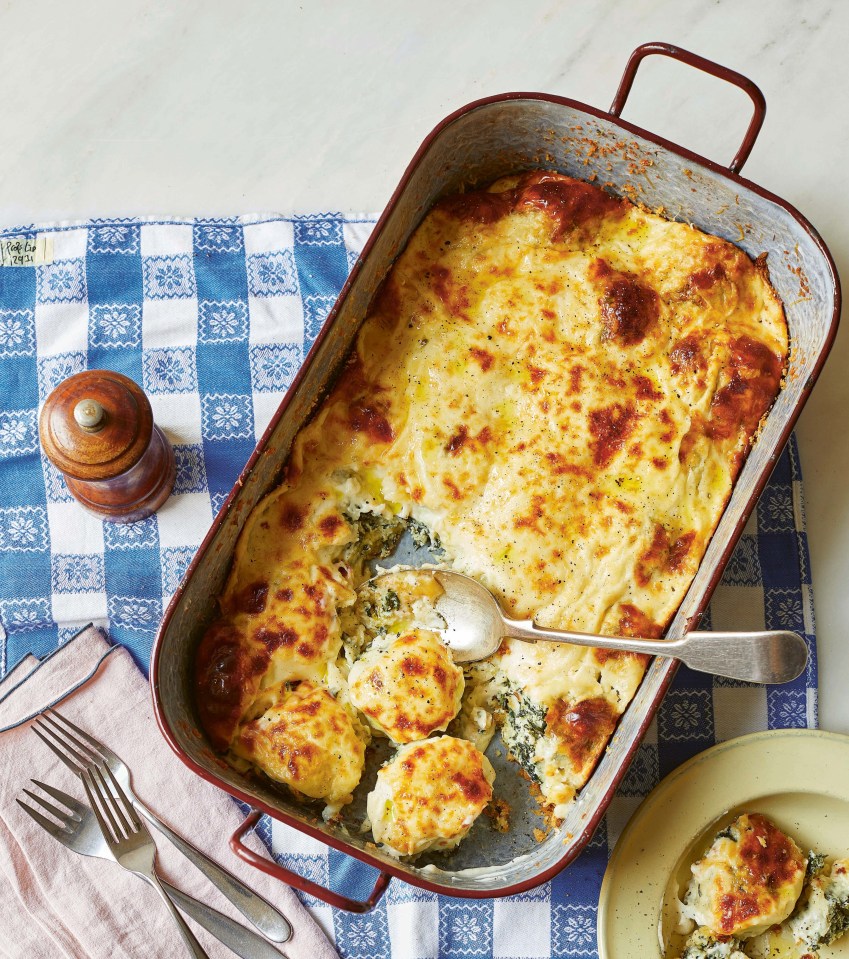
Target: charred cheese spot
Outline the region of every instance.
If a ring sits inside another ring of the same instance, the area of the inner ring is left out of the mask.
[[[468,428],[461,424],[453,435],[449,440],[445,448],[448,453],[456,454],[464,446],[468,439]]]
[[[599,665],[604,666],[613,661],[636,659],[645,664],[649,658],[643,654],[628,652],[620,650],[601,648],[593,648],[593,656],[595,660]]]
[[[528,365],[528,371],[532,385],[536,386],[540,384],[544,378],[548,375],[548,371],[544,369],[530,365]]]
[[[259,677],[249,662],[250,657],[240,634],[231,624],[219,621],[212,624],[205,634],[195,658],[195,690],[201,721],[215,748],[223,751],[228,747],[245,704],[251,698],[252,690],[258,687]]]
[[[740,432],[750,436],[771,404],[778,389],[784,365],[784,358],[777,355],[764,344],[746,335],[732,340],[728,367],[730,375],[727,382],[718,389],[713,398],[706,430],[708,436],[714,439],[726,439]]]
[[[469,288],[467,284],[457,285],[450,271],[442,266],[432,266],[430,274],[435,292],[446,308],[449,314],[457,317],[466,318],[466,311],[470,308],[471,304],[469,297]]]
[[[437,204],[436,209],[444,212],[453,218],[480,224],[490,224],[496,222],[509,213],[514,201],[512,194],[507,192],[501,193],[495,193],[481,190],[468,193],[450,196],[443,199]]]
[[[689,531],[678,536],[673,540],[668,530],[660,524],[656,524],[654,536],[648,548],[638,559],[634,574],[636,583],[642,587],[647,586],[656,574],[670,572],[677,572],[682,569],[696,537],[695,531]]]
[[[573,766],[583,772],[594,766],[616,724],[618,714],[606,699],[599,697],[570,704],[558,699],[545,716],[547,727],[567,754]]]
[[[487,758],[470,742],[449,735],[402,746],[391,761],[378,772],[377,783],[367,799],[367,810],[375,840],[397,855],[416,856],[429,849],[444,850],[452,848],[462,840],[491,798],[494,772]]]
[[[642,400],[655,401],[663,400],[664,395],[648,376],[636,375],[633,378],[637,398]]]
[[[659,638],[663,632],[663,627],[656,623],[639,608],[630,603],[623,603],[618,606],[621,613],[618,625],[618,634],[640,638]]]
[[[697,334],[690,334],[677,342],[670,351],[670,363],[673,373],[678,374],[692,370],[705,370],[706,362],[703,352],[704,346],[702,337]]]
[[[545,509],[546,501],[544,497],[538,494],[533,494],[531,498],[531,502],[528,514],[517,517],[513,524],[516,529],[530,528],[542,533],[546,526],[546,514]]]
[[[569,369],[569,382],[567,390],[568,394],[578,394],[581,392],[582,378],[585,371],[583,366],[576,364]]]
[[[612,269],[604,259],[598,259],[590,266],[590,277],[597,281],[602,289],[599,305],[602,322],[602,339],[615,341],[626,347],[634,346],[642,342],[651,327],[659,320],[659,296],[653,288],[644,284],[634,275]]]
[[[607,467],[618,452],[622,450],[626,442],[635,430],[639,416],[632,404],[615,403],[607,407],[591,411],[589,415],[590,431],[592,438],[590,444],[593,456],[593,461],[597,467]]]
[[[556,475],[570,475],[584,478],[588,480],[592,478],[592,471],[587,467],[579,464],[568,462],[563,454],[555,452],[547,452],[544,457],[550,465],[552,472]]]
[[[269,653],[273,652],[283,647],[293,647],[298,641],[299,637],[296,631],[281,624],[276,624],[278,628],[273,628],[265,625],[258,628],[253,635],[256,640],[265,646]]]
[[[344,519],[340,516],[332,514],[322,519],[319,523],[319,528],[327,539],[333,540],[337,533],[346,526]]]
[[[474,347],[471,347],[469,351],[475,361],[483,372],[488,372],[492,367],[495,360],[493,354],[486,350]]]
[[[299,530],[303,526],[304,518],[303,511],[291,504],[287,504],[281,512],[280,520],[283,527],[286,531],[293,532]]]
[[[381,443],[391,443],[394,438],[393,430],[386,416],[373,406],[356,405],[350,410],[350,424],[354,432],[366,434],[369,439]]]
[[[260,613],[264,610],[266,603],[268,591],[268,582],[256,582],[243,589],[236,599],[236,608],[238,612],[254,614]]]
[[[690,276],[687,281],[687,286],[688,290],[706,290],[711,289],[718,281],[726,279],[726,273],[722,263],[716,263],[710,267],[697,271]]]
[[[444,486],[449,490],[451,498],[456,501],[463,499],[463,493],[454,481],[447,477],[443,477],[442,481]]]
[[[557,224],[550,238],[556,242],[564,239],[566,235],[584,229],[589,229],[603,219],[616,220],[627,215],[626,202],[589,185],[554,173],[537,173],[526,176],[520,185],[515,202],[516,209],[538,208]]]

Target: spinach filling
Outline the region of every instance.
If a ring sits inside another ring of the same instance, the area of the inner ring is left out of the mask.
[[[406,528],[406,521],[402,518],[394,516],[387,517],[373,513],[363,513],[355,517],[346,514],[346,519],[354,530],[355,539],[344,548],[342,558],[349,565],[355,567],[365,566],[369,561],[387,557],[395,550]]]
[[[502,727],[502,739],[512,755],[535,782],[542,783],[536,768],[535,758],[537,742],[546,732],[546,709],[532,702],[518,687],[510,686],[496,697],[497,704],[505,713],[505,721]]]
[[[809,853],[806,868],[806,872],[805,881],[807,882],[817,874],[822,871],[826,862],[827,856],[823,854],[817,854],[812,849]]]

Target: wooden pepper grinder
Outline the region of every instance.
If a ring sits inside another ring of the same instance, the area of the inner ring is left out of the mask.
[[[173,449],[161,431],[154,423],[150,404],[144,392],[133,380],[119,373],[106,370],[92,370],[76,374],[61,382],[49,395],[41,412],[39,424],[41,442],[46,455],[63,474],[69,490],[82,506],[105,521],[124,523],[136,522],[152,514],[165,502],[174,484],[176,471]]]

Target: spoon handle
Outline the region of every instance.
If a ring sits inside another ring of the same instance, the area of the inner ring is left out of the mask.
[[[768,684],[784,683],[796,678],[804,671],[807,661],[807,647],[803,637],[788,631],[732,632],[688,632],[678,639],[664,640],[603,636],[585,633],[563,631],[537,626],[531,621],[512,620],[504,617],[505,636],[530,641],[561,642],[650,655],[676,658],[695,670],[737,680]]]

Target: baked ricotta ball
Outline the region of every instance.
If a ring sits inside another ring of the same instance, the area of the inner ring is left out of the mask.
[[[415,856],[427,850],[446,850],[455,847],[466,835],[491,798],[495,773],[488,759],[470,742],[448,735],[402,746],[390,762],[379,770],[375,787],[367,799],[367,811],[375,841],[385,846],[389,852],[402,856]]]
[[[428,630],[413,629],[382,644],[373,646],[352,666],[348,679],[351,702],[366,716],[373,727],[399,745],[425,739],[435,732],[444,731],[460,710],[464,687],[463,670],[453,662],[449,650],[436,633]]]
[[[683,901],[683,914],[716,935],[746,939],[756,936],[788,918],[800,896],[806,872],[806,858],[794,841],[762,814],[741,814],[727,827],[718,833],[706,855],[691,866],[692,876]]]
[[[328,690],[309,681],[303,681],[293,690],[282,690],[272,706],[257,718],[240,727],[232,746],[233,752],[257,766],[272,779],[286,785],[298,796],[326,802],[324,817],[330,818],[349,802],[362,774],[367,734]]]

